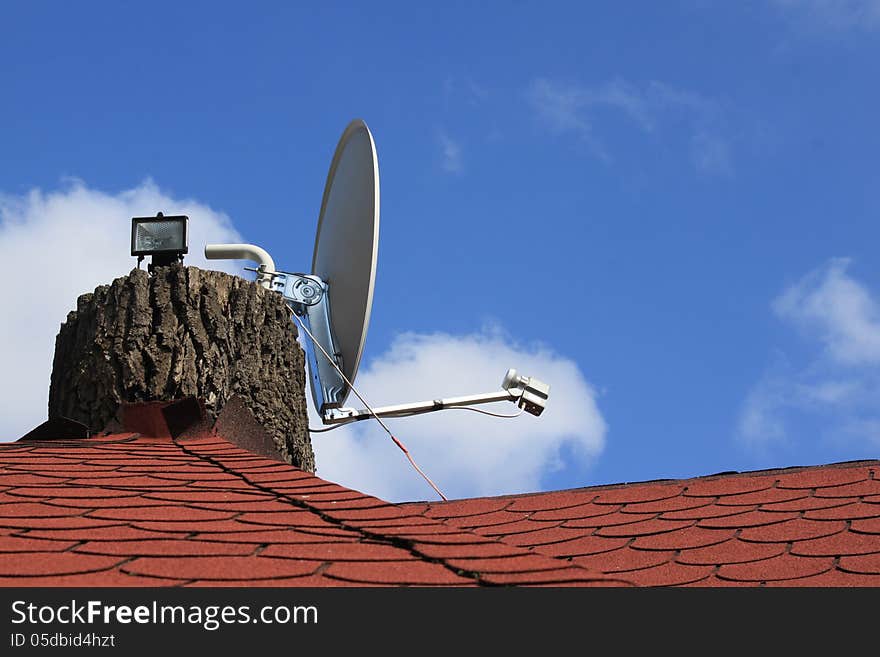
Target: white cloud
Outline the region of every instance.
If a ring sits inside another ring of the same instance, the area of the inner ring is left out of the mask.
[[[844,364],[880,364],[880,307],[867,288],[847,274],[849,259],[832,259],[826,266],[809,274],[779,297],[774,303],[774,309],[779,316],[793,322],[804,330],[817,334],[831,358]]]
[[[811,30],[824,32],[857,29],[869,31],[880,28],[880,0],[774,0],[775,4],[798,18],[804,26]]]
[[[605,155],[593,134],[593,124],[587,112],[592,103],[589,90],[577,85],[565,84],[542,78],[532,81],[528,91],[528,99],[540,119],[556,134],[573,133],[590,145],[597,154]]]
[[[764,445],[783,442],[787,437],[787,431],[780,411],[789,404],[788,386],[785,381],[771,375],[766,375],[748,393],[739,417],[737,432],[740,439],[753,448],[760,448]]]
[[[497,390],[508,367],[551,384],[550,401],[540,418],[525,414],[514,419],[500,419],[454,409],[411,418],[386,420],[393,432],[406,445],[417,462],[449,498],[456,498],[540,490],[543,476],[560,468],[563,446],[571,466],[588,467],[603,449],[607,428],[596,402],[596,393],[573,362],[544,348],[519,346],[497,329],[466,335],[404,333],[381,355],[360,372],[356,385],[372,407]],[[374,420],[312,435],[319,476],[392,500],[428,499],[435,495]],[[495,412],[512,413],[518,409],[506,402],[482,407]],[[347,404],[359,405],[353,394]]]
[[[3,375],[0,379],[0,395],[5,409],[0,417],[0,441],[13,440],[46,419],[49,382],[56,335],[68,312],[74,308],[78,296],[128,273],[137,263],[130,255],[130,219],[134,216],[150,216],[161,210],[167,214],[187,214],[190,218],[190,253],[186,259],[187,264],[236,272],[241,270],[219,262],[206,263],[201,251],[206,242],[237,242],[241,239],[227,216],[191,199],[172,198],[149,179],[132,189],[113,194],[88,188],[83,182],[74,180],[60,190],[45,192],[36,189],[24,195],[0,194],[0,260],[3,270],[0,280],[4,310],[0,317],[0,342],[3,352]]]
[[[790,439],[789,425],[808,420],[813,432],[822,431],[833,438],[845,437],[866,443],[877,442],[877,428],[880,424],[880,305],[869,288],[848,274],[849,260],[836,258],[808,274],[785,290],[772,304],[775,315],[798,329],[808,338],[812,353],[800,367],[777,364],[771,367],[747,395],[739,419],[738,436],[748,444],[762,448],[783,443]]]
[[[462,149],[461,144],[444,133],[439,134],[439,140],[441,151],[441,164],[443,169],[450,173],[461,173],[463,169]]]
[[[588,144],[596,155],[603,159],[608,159],[606,148],[597,135],[595,125],[600,119],[600,110],[605,109],[620,112],[644,133],[654,133],[659,125],[683,120],[691,134],[691,153],[694,166],[703,173],[728,174],[732,169],[729,145],[720,133],[721,111],[717,102],[692,91],[679,89],[658,81],[639,86],[622,79],[616,79],[594,86],[566,83],[540,78],[533,81],[528,90],[528,99],[539,118],[555,134],[571,133]]]

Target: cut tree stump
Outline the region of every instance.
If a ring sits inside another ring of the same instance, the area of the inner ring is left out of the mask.
[[[210,419],[214,420],[233,396],[238,396],[275,442],[280,454],[287,462],[314,473],[315,462],[307,428],[304,357],[290,313],[282,297],[252,282],[220,272],[174,265],[156,268],[153,276],[139,269],[79,297],[76,310],[69,313],[57,336],[49,396],[49,418],[64,417],[83,423],[93,430],[103,430],[116,416],[120,404],[155,401],[172,401],[192,396],[202,399]]]

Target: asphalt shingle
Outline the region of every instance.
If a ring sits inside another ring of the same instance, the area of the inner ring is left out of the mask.
[[[27,441],[0,445],[0,586],[453,586],[496,585],[586,586],[754,585],[880,586],[880,462],[875,461],[530,494],[454,501],[393,504],[322,479],[286,464],[256,455],[215,434],[190,438],[150,437],[128,432],[84,439]]]

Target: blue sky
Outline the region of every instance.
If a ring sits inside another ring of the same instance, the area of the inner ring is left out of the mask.
[[[435,350],[451,391],[466,394],[477,376],[453,358],[484,350],[493,388],[516,357],[559,376],[519,368],[553,385],[546,431],[531,417],[485,425],[466,413],[434,435],[424,423],[395,425],[427,471],[438,470],[458,496],[577,486],[876,457],[880,443],[880,392],[879,117],[880,5],[876,0],[792,0],[734,3],[696,1],[663,3],[323,3],[320,7],[280,3],[5,3],[0,10],[0,243],[10,300],[22,281],[9,262],[30,243],[23,235],[52,208],[58,222],[74,221],[81,239],[101,238],[97,214],[118,212],[119,255],[107,269],[94,268],[88,242],[31,257],[31,263],[60,268],[80,285],[33,312],[55,331],[78,294],[127,271],[127,211],[149,214],[192,206],[212,229],[268,248],[282,269],[307,268],[326,171],[337,140],[350,118],[365,118],[377,141],[382,189],[380,259],[373,316],[363,368],[377,403],[403,402],[407,380]],[[328,460],[388,459],[403,470],[405,461],[363,448],[377,436],[350,433],[319,454],[318,471],[399,499],[430,495],[418,488],[385,489],[379,479],[360,482],[357,462],[338,472]],[[456,479],[457,463],[486,456],[467,452],[483,431],[498,432],[484,449],[502,454],[470,478]],[[21,323],[6,320],[3,351],[11,365]],[[498,472],[534,458],[541,466],[509,481]],[[44,366],[16,355],[15,366],[49,379]],[[39,406],[5,427],[11,433],[27,423]],[[554,419],[549,414],[555,399],[567,400]],[[50,339],[27,353],[51,353]],[[447,429],[467,442],[443,442]]]

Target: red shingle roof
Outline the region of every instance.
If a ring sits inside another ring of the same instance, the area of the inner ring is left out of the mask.
[[[127,586],[186,585],[255,586],[426,585],[457,586],[525,584],[534,585],[880,585],[880,461],[809,468],[436,503],[392,504],[332,483],[278,461],[259,456],[218,436],[178,439],[126,433],[79,440],[32,440],[0,445],[0,586]]]
[[[426,515],[456,527],[554,558],[625,579],[639,586],[686,585],[880,586],[880,461],[872,461],[806,468],[723,475],[680,481],[653,482],[515,496],[412,505]]]
[[[284,463],[258,456],[216,436],[193,439],[148,438],[132,433],[77,440],[43,440],[0,445],[0,586],[80,586],[235,585],[257,586],[422,585],[467,586],[508,582],[537,583],[622,584],[621,579],[522,549],[427,517],[412,507],[394,505],[326,481]]]

